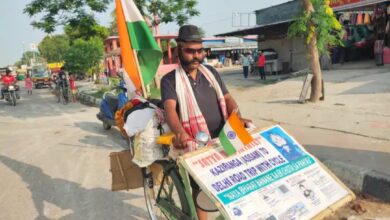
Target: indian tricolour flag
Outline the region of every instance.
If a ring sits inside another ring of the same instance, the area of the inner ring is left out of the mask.
[[[229,117],[220,133],[219,134],[219,139],[223,147],[226,154],[230,156],[246,145],[253,141],[252,137],[241,122],[236,112],[233,112]]]
[[[116,0],[116,12],[120,47],[123,66],[127,74],[124,78],[128,88],[133,91],[137,90],[141,91],[141,87],[142,83],[147,84],[153,80],[161,60],[162,53],[155,40],[149,28],[138,9],[132,0]]]

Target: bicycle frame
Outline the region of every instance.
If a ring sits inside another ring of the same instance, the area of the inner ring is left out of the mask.
[[[190,189],[189,180],[187,182],[180,172],[178,172],[181,177],[181,182],[183,183],[186,201],[189,206],[190,211],[189,216],[181,211],[177,207],[173,206],[166,200],[161,198],[161,193],[163,190],[165,181],[167,181],[167,177],[166,172],[168,172],[172,169],[176,169],[176,170],[180,171],[177,166],[175,161],[171,160],[167,161],[156,161],[164,167],[162,181],[157,193],[156,199],[156,203],[158,207],[164,214],[169,220],[196,220],[198,219],[195,206]],[[171,185],[170,192],[169,198],[171,196],[173,187]],[[153,182],[149,182],[148,185],[153,185]],[[147,179],[149,179],[153,181],[152,177]],[[152,175],[150,173],[145,175]]]

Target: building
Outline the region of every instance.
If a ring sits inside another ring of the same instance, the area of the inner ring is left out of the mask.
[[[105,50],[104,57],[104,72],[110,76],[116,76],[118,72],[118,70],[122,67],[122,63],[120,54],[120,50],[119,37],[117,36],[111,36],[107,38],[106,37],[104,44],[105,45],[104,52]]]
[[[224,66],[229,66],[238,62],[241,55],[245,53],[249,53],[254,54],[257,49],[257,36],[246,36],[241,38],[237,37],[219,37],[203,38],[203,42],[206,53],[206,57],[209,64],[214,66],[218,63],[226,65]]]
[[[304,39],[300,38],[288,39],[287,34],[289,25],[293,22],[295,17],[303,10],[302,5],[300,0],[294,0],[282,4],[255,11],[256,17],[256,26],[251,28],[215,35],[218,37],[227,36],[233,36],[258,35],[257,41],[259,50],[273,49],[278,54],[277,58],[280,62],[286,64],[291,71],[296,71],[307,68],[308,66]],[[388,5],[389,0],[335,0],[331,5],[338,18],[344,14],[357,14],[360,16],[367,14],[372,20],[378,6],[383,7],[383,3]],[[358,54],[373,58],[374,52],[374,42],[368,32],[363,36],[352,36],[352,31],[354,35],[360,35],[362,27],[369,24],[365,23],[359,24],[346,24],[346,28],[351,28],[351,35],[349,38],[353,37],[349,60],[362,58]],[[339,53],[336,49],[332,53],[332,61],[339,61]],[[361,41],[364,37],[364,42]]]
[[[257,47],[257,36],[247,36],[242,38],[233,37],[207,38],[203,38],[205,48],[207,53],[207,57],[211,64],[218,63],[224,63],[226,57],[232,57],[236,54],[236,61],[239,54],[248,51],[255,51]],[[165,74],[176,68],[178,62],[175,39],[177,38],[177,35],[154,35],[155,38],[163,52],[163,58],[157,71],[156,78],[161,78]],[[105,39],[104,70],[109,76],[116,76],[117,73],[122,66],[122,62],[120,54],[119,36],[111,36]]]

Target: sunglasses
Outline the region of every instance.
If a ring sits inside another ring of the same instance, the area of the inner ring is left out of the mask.
[[[182,48],[182,49],[185,53],[195,55],[195,53],[202,54],[204,52],[204,48],[195,49],[191,48]]]

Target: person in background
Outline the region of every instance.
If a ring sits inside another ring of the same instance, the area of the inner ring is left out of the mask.
[[[75,81],[75,76],[74,74],[70,74],[69,80],[69,84],[72,96],[72,101],[75,102],[77,101],[77,87]]]
[[[243,54],[241,57],[241,60],[240,61],[243,67],[243,70],[244,78],[247,78],[248,76],[249,69],[250,63],[249,54],[245,54],[247,53]]]
[[[26,74],[25,83],[25,89],[27,90],[27,94],[33,95],[32,94],[32,88],[33,84],[30,74]]]
[[[266,80],[265,70],[264,70],[266,59],[263,53],[261,52],[263,51],[259,51],[258,58],[258,65],[260,78],[263,80]]]
[[[4,92],[7,91],[9,85],[15,85],[16,91],[20,90],[16,84],[17,82],[15,78],[11,73],[12,72],[8,67],[6,70],[6,74],[1,78],[2,84],[1,93],[1,97],[0,99],[4,99]],[[16,92],[17,98],[19,98],[18,92]]]

